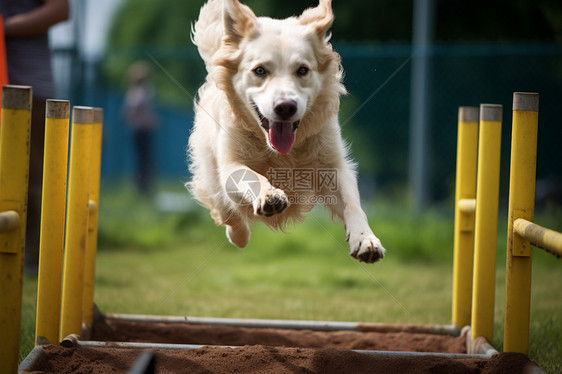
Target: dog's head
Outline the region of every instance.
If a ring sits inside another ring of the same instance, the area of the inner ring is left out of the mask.
[[[281,154],[287,154],[295,143],[300,143],[309,136],[319,132],[321,127],[332,117],[336,115],[339,105],[339,95],[345,91],[341,83],[340,57],[333,51],[326,36],[333,20],[331,0],[321,0],[317,7],[306,10],[302,15],[281,20],[255,16],[249,8],[235,0],[224,0],[223,20],[224,34],[221,47],[214,57],[214,78],[220,88],[226,93],[235,115],[247,129],[265,138],[267,145]]]

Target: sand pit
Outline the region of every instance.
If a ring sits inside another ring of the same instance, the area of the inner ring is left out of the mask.
[[[499,354],[489,358],[451,358],[420,353],[416,356],[401,357],[358,353],[350,350],[466,353],[464,338],[445,335],[403,332],[345,331],[321,331],[272,328],[236,327],[217,324],[202,324],[147,322],[99,318],[94,325],[91,340],[106,342],[137,342],[203,345],[196,349],[171,349],[149,348],[154,355],[156,373],[320,373],[325,374],[342,373],[526,373],[534,365],[525,354]],[[40,358],[27,368],[30,373],[126,373],[146,348],[98,347],[67,347],[48,345],[42,347]]]
[[[444,335],[398,332],[326,331],[300,330],[272,328],[253,328],[218,325],[205,325],[181,323],[153,323],[139,322],[116,319],[102,319],[95,323],[91,340],[102,341],[140,342],[183,344],[232,346],[258,345],[284,347],[317,348],[328,348],[354,350],[371,350],[425,352],[460,353],[466,353],[465,338]]]
[[[257,345],[237,348],[204,347],[192,350],[168,350],[154,349],[156,373],[273,373],[320,373],[324,374],[347,373],[431,373],[442,374],[459,373],[484,374],[507,373],[514,374],[526,372],[526,367],[531,363],[525,354],[499,354],[487,360],[470,358],[462,359],[448,359],[440,357],[381,357],[362,354],[344,350],[324,348],[292,348]],[[104,348],[66,348],[59,346],[45,346],[43,358],[30,368],[34,373],[56,373],[60,374],[73,373],[126,373],[133,365],[141,351],[132,349]]]

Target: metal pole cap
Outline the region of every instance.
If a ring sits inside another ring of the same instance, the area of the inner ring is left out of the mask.
[[[11,109],[22,109],[31,110],[32,106],[32,86],[8,85],[4,85],[2,88],[2,108]]]
[[[57,119],[68,119],[70,114],[70,102],[67,100],[54,100],[50,99],[46,101],[46,112],[45,114],[46,118]]]
[[[539,112],[539,94],[531,92],[514,92],[513,97],[513,111],[532,111]]]
[[[499,104],[480,104],[480,120],[485,121],[501,122],[502,118],[503,106]]]
[[[460,107],[459,108],[458,117],[458,121],[461,122],[478,122],[479,118],[479,109],[476,107],[462,106]]]
[[[73,109],[72,118],[72,122],[75,124],[90,124],[94,123],[94,111],[92,107],[76,106],[74,106]]]

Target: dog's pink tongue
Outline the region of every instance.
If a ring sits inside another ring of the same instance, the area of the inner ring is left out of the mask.
[[[279,153],[283,154],[287,154],[290,150],[294,142],[295,138],[295,132],[293,132],[293,124],[290,122],[271,122],[269,128],[269,135],[270,141],[273,146]]]

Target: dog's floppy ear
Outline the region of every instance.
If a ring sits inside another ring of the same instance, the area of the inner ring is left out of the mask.
[[[231,41],[237,44],[256,24],[256,16],[248,6],[240,4],[238,0],[224,0],[223,17],[225,35],[230,38]]]
[[[320,0],[318,6],[314,8],[310,8],[304,11],[299,18],[299,22],[304,25],[308,25],[312,26],[315,33],[318,37],[323,39],[331,26],[334,18],[333,15],[331,3],[331,0]]]

